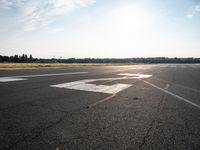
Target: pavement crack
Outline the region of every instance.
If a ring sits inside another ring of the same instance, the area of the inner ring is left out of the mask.
[[[158,115],[156,115],[156,116],[151,122],[148,129],[147,130],[147,131],[144,137],[143,138],[141,143],[138,148],[139,148],[139,150],[143,149],[143,147],[147,144],[147,140],[151,135],[151,131],[152,133],[154,128],[155,129],[157,125],[158,119],[160,113],[162,109],[163,104],[165,97],[165,95],[162,95],[161,99],[158,104],[157,107],[156,112]]]
[[[142,140],[141,144],[139,146],[139,150],[141,150],[142,149],[145,144],[146,146],[146,142],[149,137],[150,137],[150,133],[156,121],[157,120],[152,120],[152,122],[151,122],[147,131],[145,135]]]

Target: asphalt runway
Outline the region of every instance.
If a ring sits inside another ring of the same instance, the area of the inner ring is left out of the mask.
[[[121,150],[125,149],[154,150],[196,150],[200,149],[200,65],[182,65],[178,64],[170,65],[161,64],[159,65],[141,65],[119,66],[91,67],[82,67],[55,69],[18,70],[10,71],[0,71],[0,149],[5,150],[61,150],[72,149],[76,150],[103,149],[117,149]]]

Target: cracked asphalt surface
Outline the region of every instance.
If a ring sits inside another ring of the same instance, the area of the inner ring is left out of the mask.
[[[138,65],[98,67],[83,67],[56,69],[20,70],[10,71],[0,71],[0,77],[35,75],[75,72],[89,72],[86,74],[66,75],[42,77],[30,77],[26,80],[9,82],[0,82],[0,149],[7,150],[61,150],[72,149],[76,150],[103,149],[115,149],[162,150],[174,149],[179,150],[196,150],[200,149],[200,109],[190,104],[164,92],[140,80],[136,79],[116,80],[109,82],[99,82],[95,84],[99,84],[112,85],[117,83],[132,84],[132,86],[112,96],[109,94],[49,87],[52,85],[81,80],[86,79],[110,78],[119,77],[118,73],[137,73],[150,74],[153,76],[144,80],[156,86],[190,101],[200,106],[200,65],[183,65],[175,64],[173,65]],[[107,100],[99,103],[103,98]],[[93,104],[97,104],[92,107],[87,107]]]

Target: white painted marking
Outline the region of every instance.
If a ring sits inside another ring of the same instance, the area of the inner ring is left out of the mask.
[[[87,106],[87,108],[90,108],[102,103],[111,99],[117,95],[115,94],[113,94],[105,98],[94,103]]]
[[[109,78],[93,79],[89,79],[76,81],[72,82],[64,83],[56,85],[51,85],[51,87],[64,88],[68,89],[81,90],[85,91],[98,92],[110,94],[115,94],[130,87],[131,86],[133,85],[128,84],[123,84],[105,85],[100,85],[90,84],[91,82],[100,81],[105,81],[103,80],[110,81],[126,79],[136,79],[147,78],[151,77],[151,75],[141,74],[134,74],[126,73],[122,73],[117,75],[122,75],[125,77],[115,78]]]
[[[128,76],[136,79],[147,78],[151,77],[153,75],[143,74],[137,74],[125,73],[121,73],[117,75],[119,75]]]
[[[159,90],[164,92],[165,93],[175,97],[180,100],[189,104],[191,104],[191,105],[196,107],[200,109],[200,105],[196,104],[197,103],[192,102],[189,100],[175,94],[166,90],[155,85],[147,81],[140,79],[141,80],[147,84]]]
[[[170,85],[168,84],[167,83],[164,89],[167,90],[169,89]]]
[[[0,82],[8,82],[15,81],[28,80],[24,78],[28,78],[31,77],[29,78],[34,77],[41,77],[54,76],[69,75],[81,74],[85,74],[89,72],[71,72],[69,73],[61,73],[51,74],[47,74],[33,75],[18,76],[3,77],[0,77]]]
[[[0,82],[8,82],[15,81],[28,80],[23,78],[19,78],[5,77],[1,77],[0,80]]]
[[[105,93],[110,94],[114,94],[119,92],[133,85],[127,84],[122,84],[106,85],[101,85],[89,84],[89,82],[92,82],[104,80],[110,80],[110,78],[106,78],[104,79],[93,79],[83,80],[72,82],[55,85],[50,86],[52,87],[65,88],[70,89],[86,91],[97,92]],[[114,79],[112,78],[111,78],[112,80]]]
[[[62,73],[48,74],[44,74],[36,75],[32,75],[18,76],[10,76],[13,77],[19,78],[17,77],[22,78],[36,77],[41,77],[54,76],[67,75],[81,74],[85,74],[89,72],[70,72],[68,73]]]

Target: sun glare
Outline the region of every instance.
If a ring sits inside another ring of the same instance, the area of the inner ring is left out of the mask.
[[[151,21],[151,17],[150,13],[145,10],[146,9],[141,7],[143,6],[133,5],[129,5],[131,6],[123,6],[112,11],[112,15],[114,23],[116,28],[123,31],[124,32],[141,32],[146,29],[150,25]]]

